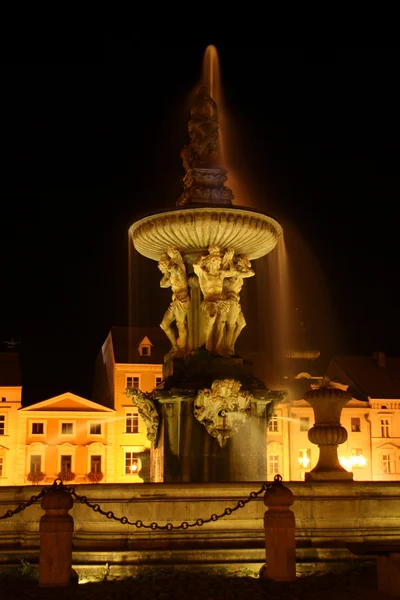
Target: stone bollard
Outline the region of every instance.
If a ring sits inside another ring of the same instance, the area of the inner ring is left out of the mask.
[[[267,490],[264,496],[264,503],[268,508],[264,516],[264,520],[266,555],[266,565],[261,569],[260,576],[269,579],[277,581],[296,581],[296,555],[295,532],[295,519],[294,514],[288,507],[292,505],[294,500],[292,492],[282,484],[282,477],[276,476],[272,487]]]
[[[74,525],[72,516],[67,513],[73,506],[72,496],[66,491],[61,483],[56,487],[49,490],[42,499],[41,505],[46,513],[40,520],[39,532],[40,536],[39,579],[39,587],[61,587],[69,585],[71,578],[72,556],[72,536]]]

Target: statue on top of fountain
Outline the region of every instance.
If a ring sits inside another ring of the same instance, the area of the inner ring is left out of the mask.
[[[255,275],[250,263],[246,256],[241,255],[234,259],[234,248],[228,248],[223,256],[219,247],[211,244],[208,249],[209,254],[205,256],[200,256],[193,264],[194,271],[198,278],[199,286],[203,296],[201,304],[203,342],[207,350],[213,354],[226,355],[233,355],[235,343],[240,332],[246,324],[241,308],[239,295],[243,285],[243,279]]]
[[[219,137],[219,124],[217,104],[206,92],[205,87],[201,86],[198,91],[190,110],[190,119],[188,125],[190,143],[181,150],[181,156],[184,168],[188,171],[193,168],[209,168],[215,167],[218,156],[217,148]]]
[[[191,302],[189,291],[185,264],[179,251],[177,248],[170,246],[165,254],[162,255],[158,263],[158,267],[163,275],[160,283],[160,287],[165,288],[171,287],[173,293],[171,302],[159,326],[163,329],[171,343],[172,347],[170,352],[174,354],[185,354],[187,343],[187,316]],[[178,339],[171,325],[175,320],[178,331]]]
[[[186,174],[183,180],[184,190],[177,202],[177,206],[191,204],[202,204],[231,205],[234,197],[232,190],[225,186],[227,179],[227,171],[220,167],[220,146],[218,108],[216,103],[206,91],[205,86],[200,86],[190,109],[190,119],[188,124],[189,144],[184,146],[180,154]]]

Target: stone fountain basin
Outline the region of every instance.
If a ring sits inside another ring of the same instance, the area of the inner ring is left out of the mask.
[[[236,254],[244,254],[251,260],[257,259],[271,252],[277,244],[282,231],[280,224],[272,218],[261,213],[241,208],[229,207],[215,207],[181,208],[148,216],[132,224],[129,230],[129,234],[137,251],[145,257],[158,261],[168,246],[174,246],[184,255],[206,250],[210,245],[216,245],[223,249],[234,246]]]

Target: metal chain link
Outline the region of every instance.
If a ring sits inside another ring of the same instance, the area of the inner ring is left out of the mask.
[[[247,499],[238,501],[234,507],[228,507],[219,515],[214,513],[207,519],[198,518],[197,520],[191,523],[185,521],[178,525],[174,525],[170,523],[163,525],[153,522],[149,524],[145,524],[141,520],[131,521],[126,517],[116,517],[113,511],[105,511],[101,509],[100,505],[89,502],[86,496],[81,496],[75,492],[75,488],[63,484],[62,480],[56,479],[51,487],[43,489],[39,495],[31,497],[29,501],[20,504],[16,509],[7,511],[0,519],[10,518],[36,502],[52,489],[61,489],[69,493],[78,502],[86,505],[94,511],[99,513],[110,519],[121,522],[121,524],[131,525],[140,528],[147,528],[153,530],[165,530],[169,531],[174,530],[181,529],[185,530],[191,527],[200,526],[209,522],[214,522],[223,517],[228,516],[240,508],[243,508],[247,503],[256,498],[263,492],[272,491],[276,485],[281,483],[282,479],[281,475],[275,475],[274,482],[268,483],[264,483],[258,492],[251,491]]]
[[[20,503],[14,510],[8,510],[5,514],[0,516],[0,520],[6,519],[11,517],[26,509],[28,507],[38,502],[41,498],[43,498],[46,493],[56,485],[55,481],[51,488],[44,489],[37,495],[31,497],[28,501],[24,503]]]

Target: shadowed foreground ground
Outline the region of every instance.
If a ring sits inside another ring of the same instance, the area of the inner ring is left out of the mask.
[[[236,573],[210,572],[155,571],[135,578],[116,580],[108,579],[86,583],[74,584],[66,588],[39,588],[37,581],[32,577],[32,573],[18,575],[3,572],[0,576],[0,600],[37,600],[41,599],[74,600],[113,600],[117,599],[152,600],[276,600],[393,600],[393,596],[389,596],[377,591],[375,564],[354,567],[348,571],[324,573],[316,569],[309,573],[302,573],[294,583],[279,583],[258,578],[255,573],[245,571]]]

